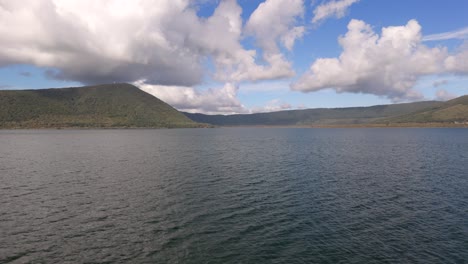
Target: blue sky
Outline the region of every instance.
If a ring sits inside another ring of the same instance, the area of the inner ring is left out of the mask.
[[[425,100],[445,100],[468,93],[468,19],[466,15],[468,1],[452,0],[441,1],[433,0],[382,1],[360,0],[307,1],[259,0],[194,1],[178,0],[132,1],[110,0],[106,2],[45,0],[41,1],[28,0],[20,1],[0,1],[0,34],[4,37],[0,41],[0,89],[30,89],[77,86],[102,83],[129,82],[185,111],[211,113],[245,113],[305,108],[361,106]]]

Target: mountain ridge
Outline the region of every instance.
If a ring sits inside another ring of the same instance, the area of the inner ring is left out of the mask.
[[[421,126],[431,124],[434,126],[445,126],[458,123],[464,124],[468,122],[468,96],[462,96],[446,102],[436,101],[427,101],[385,105],[377,105],[365,107],[329,108],[321,108],[297,110],[288,110],[275,112],[246,114],[222,115],[207,115],[196,113],[183,113],[188,117],[197,122],[201,122],[219,126],[314,126],[318,127],[329,126],[403,126]]]

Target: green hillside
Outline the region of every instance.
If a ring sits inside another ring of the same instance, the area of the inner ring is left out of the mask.
[[[298,126],[331,125],[357,125],[381,123],[386,122],[388,118],[399,116],[424,110],[436,108],[444,104],[443,102],[433,101],[421,102],[363,107],[340,108],[328,109],[313,109],[285,111],[266,113],[249,114],[227,115],[210,115],[183,113],[188,117],[197,122],[223,126],[248,126],[252,125],[277,126]]]
[[[6,90],[0,91],[0,128],[45,128],[68,127],[197,127],[197,124],[164,102],[130,84],[107,84],[102,85],[72,88],[49,89],[35,90]]]
[[[389,118],[384,120],[385,122],[394,123],[464,123],[468,122],[468,95],[465,95],[443,103],[443,104],[418,111],[395,117]]]

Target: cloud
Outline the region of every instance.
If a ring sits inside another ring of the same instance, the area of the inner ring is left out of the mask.
[[[301,105],[296,107],[280,99],[275,99],[268,102],[262,106],[257,106],[250,108],[245,107],[238,99],[239,87],[233,83],[226,83],[221,87],[215,87],[203,90],[191,87],[177,86],[166,86],[145,84],[144,81],[137,81],[134,84],[144,91],[160,99],[181,111],[194,113],[215,114],[241,114],[252,113],[269,112],[287,110],[295,108],[305,108]],[[252,88],[241,87],[243,90]]]
[[[442,47],[430,48],[422,44],[421,27],[417,21],[412,20],[403,26],[395,26],[383,28],[380,36],[373,31],[371,26],[359,20],[351,20],[348,26],[348,32],[339,38],[339,42],[343,50],[339,58],[321,58],[316,60],[305,74],[296,82],[290,86],[294,90],[308,92],[331,88],[338,92],[365,93],[386,97],[394,101],[422,99],[422,95],[413,88],[420,76],[446,72],[448,68],[463,70],[463,63],[458,56],[465,57],[465,53],[457,54],[453,60],[448,57],[447,49]]]
[[[296,39],[302,37],[304,30],[304,26],[297,26],[297,19],[303,16],[304,10],[304,4],[303,0],[268,0],[259,5],[257,9],[252,13],[246,24],[246,34],[254,35],[260,47],[262,47],[265,53],[278,53],[278,47],[277,42],[280,41],[283,46],[290,50],[291,50]]]
[[[436,93],[436,99],[438,100],[445,101],[450,100],[456,97],[458,97],[457,96],[448,92],[444,89],[439,89]]]
[[[448,82],[447,80],[438,80],[432,83],[433,87],[437,87],[436,88],[440,86],[444,86],[449,83]]]
[[[213,77],[217,80],[225,82],[253,81],[288,77],[293,74],[290,63],[286,61],[281,53],[269,49],[264,57],[265,63],[257,64],[257,51],[245,49],[241,43],[243,31],[242,9],[235,0],[226,0],[219,3],[212,16],[203,19],[197,16],[197,3],[187,0],[129,1],[110,0],[104,1],[83,0],[79,1],[51,0],[23,0],[21,1],[2,1],[0,7],[0,67],[15,64],[27,64],[50,68],[47,75],[53,79],[78,81],[85,84],[113,82],[133,82],[144,79],[146,83],[158,85],[193,86],[202,83],[206,73],[206,61],[212,61],[215,67]],[[296,11],[299,0],[290,5],[296,9],[281,17],[287,19],[277,26],[281,29],[277,34],[284,46],[290,48],[303,32],[300,27],[293,26],[290,17],[301,11]],[[264,34],[258,39],[265,39]],[[257,30],[253,34],[261,34]],[[255,12],[264,9],[260,7]]]
[[[260,107],[255,107],[250,110],[251,113],[274,112],[277,111],[289,110],[293,108],[294,107],[290,104],[281,100],[282,99],[273,99],[265,104],[264,106]]]
[[[468,27],[467,27],[456,30],[442,33],[428,35],[423,37],[422,41],[435,41],[453,39],[468,39]]]
[[[468,42],[466,42],[460,47],[458,52],[449,56],[445,59],[444,64],[446,71],[457,74],[468,74]]]
[[[359,2],[359,0],[337,0],[335,1],[331,1],[320,5],[315,8],[313,12],[314,15],[312,19],[312,23],[318,23],[330,17],[333,17],[340,18],[344,17],[349,7],[353,4],[357,2]]]
[[[191,21],[196,25],[201,24],[194,11],[188,8],[188,2],[162,0],[156,5],[150,1],[141,1],[138,6],[135,2],[115,1],[96,1],[87,0],[79,1],[26,0],[22,1],[4,1],[0,8],[0,34],[3,38],[0,42],[0,64],[4,65],[21,63],[58,69],[51,76],[57,79],[79,81],[83,83],[120,82],[127,82],[143,78],[147,79],[149,83],[192,85],[200,82],[202,77],[202,69],[199,63],[201,52],[197,52],[197,46],[184,44],[185,38],[190,34],[190,29],[174,31],[174,28],[181,27]]]
[[[199,90],[193,87],[173,86],[150,85],[140,81],[135,83],[140,89],[160,99],[181,111],[190,112],[199,112],[209,114],[225,114],[244,113],[248,112],[237,98],[238,86],[232,83],[226,83],[222,88],[214,88],[206,90]]]
[[[251,76],[247,78],[235,78],[234,80],[238,81],[244,79],[256,80],[275,79],[291,77],[295,75],[294,71],[290,62],[285,59],[280,49],[278,44],[280,44],[288,50],[292,50],[296,40],[302,37],[305,31],[304,26],[298,25],[298,18],[302,17],[304,12],[304,4],[303,0],[268,0],[259,5],[256,10],[252,13],[245,26],[245,35],[254,37],[258,46],[262,49],[263,59],[267,66],[255,65],[253,56],[246,61],[244,67],[249,68],[245,70],[241,70],[242,73]],[[235,73],[234,76],[239,75]]]
[[[275,99],[268,102],[264,105],[250,108],[244,107],[237,97],[239,91],[239,87],[232,83],[226,83],[221,87],[217,87],[204,90],[191,87],[173,86],[148,85],[141,81],[133,83],[142,90],[160,99],[181,111],[194,113],[215,114],[240,114],[255,113],[279,111],[293,109],[292,105],[280,99]],[[304,108],[302,105],[295,108]]]

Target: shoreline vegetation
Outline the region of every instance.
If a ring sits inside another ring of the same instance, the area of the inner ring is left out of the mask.
[[[292,125],[288,126],[274,125],[263,125],[241,126],[220,126],[221,128],[225,127],[226,128],[242,127],[243,128],[468,128],[468,123],[463,124],[445,123],[401,123],[397,124],[346,124],[338,125],[340,124],[332,125]]]
[[[70,88],[43,89],[33,90],[0,90],[0,129],[151,129],[241,127],[283,128],[401,128],[405,127],[426,128],[451,127],[462,128],[468,128],[468,94],[445,102],[431,101],[362,107],[305,109],[263,113],[223,115],[209,115],[194,113],[183,113],[157,98],[143,91],[132,85],[123,83]]]

